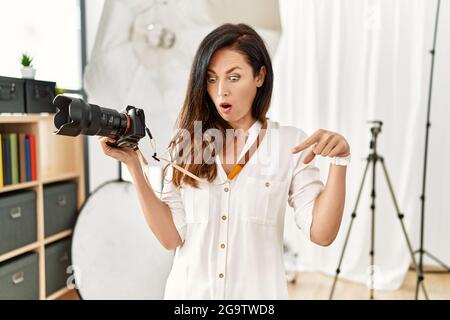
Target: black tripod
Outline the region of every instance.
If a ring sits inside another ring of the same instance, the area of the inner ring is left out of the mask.
[[[425,250],[423,245],[424,239],[424,225],[425,217],[424,219],[425,203],[425,194],[426,178],[427,162],[428,148],[429,128],[431,125],[430,120],[431,98],[434,66],[434,62],[436,43],[437,29],[438,25],[440,4],[440,0],[437,1],[434,35],[433,42],[433,47],[430,51],[431,57],[432,57],[431,62],[429,88],[426,126],[425,145],[424,159],[423,174],[421,202],[421,216],[420,239],[420,248],[414,252],[419,254],[419,262],[417,279],[416,288],[416,299],[418,299],[419,289],[419,285],[423,282],[424,278],[423,273],[423,255],[425,254],[442,266],[446,270],[440,271],[434,271],[437,273],[450,273],[450,268],[446,264],[436,257]]]
[[[370,129],[371,135],[370,148],[372,151],[368,156],[366,160],[367,162],[360,187],[358,193],[355,206],[351,216],[351,220],[340,257],[329,298],[332,299],[342,263],[345,251],[356,214],[357,209],[370,163],[372,166],[372,172],[371,209],[371,246],[369,254],[370,256],[370,299],[374,298],[374,277],[375,255],[374,247],[375,241],[375,217],[376,183],[376,162],[380,160],[383,170],[401,226],[414,266],[417,271],[417,263],[416,263],[412,247],[403,222],[404,215],[400,211],[396,199],[384,162],[384,158],[377,153],[377,141],[378,135],[381,131],[382,123],[381,121],[370,121],[368,122],[376,124]],[[427,296],[425,289],[422,282],[422,288],[424,292],[425,296]]]

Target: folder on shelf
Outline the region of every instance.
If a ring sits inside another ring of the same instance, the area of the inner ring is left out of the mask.
[[[31,152],[29,135],[26,135],[25,140],[25,153],[26,171],[26,181],[30,181],[32,180],[31,167]]]
[[[3,157],[2,155],[3,151],[2,144],[3,146],[2,139],[2,135],[0,132],[0,188],[4,186],[3,177]]]
[[[19,182],[19,173],[18,152],[17,133],[11,133],[9,134],[11,153],[11,180],[12,184],[18,184]]]
[[[36,155],[36,145],[35,136],[32,134],[30,134],[30,146],[31,164],[31,171],[32,181],[37,180],[37,176]]]
[[[26,164],[25,145],[25,138],[26,134],[24,133],[19,133],[19,178],[19,182],[22,183],[27,181],[26,176]]]
[[[11,163],[10,147],[9,134],[3,134],[2,137],[3,160],[3,171],[4,185],[6,186],[11,184],[11,166],[10,161]]]

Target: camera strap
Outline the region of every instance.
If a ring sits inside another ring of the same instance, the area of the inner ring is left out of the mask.
[[[257,137],[253,143],[250,147],[238,162],[239,163],[235,164],[228,174],[227,178],[229,181],[233,179],[240,173],[243,168],[249,161],[252,156],[258,148],[266,133],[268,124],[268,122],[266,118],[259,132]]]
[[[155,143],[152,135],[150,131],[146,125],[145,129],[148,135],[153,148],[154,152],[152,156],[152,158],[159,162],[161,160],[157,157],[156,148],[156,143]]]

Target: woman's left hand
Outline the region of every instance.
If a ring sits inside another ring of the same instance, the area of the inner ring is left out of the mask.
[[[350,153],[350,147],[348,143],[344,137],[340,134],[322,129],[319,129],[313,134],[307,138],[300,144],[292,149],[292,153],[297,153],[309,147],[315,145],[311,152],[307,154],[303,161],[306,164],[312,161],[316,155],[320,155],[326,157],[347,157]]]

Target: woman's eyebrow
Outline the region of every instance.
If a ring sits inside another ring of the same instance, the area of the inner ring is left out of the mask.
[[[241,70],[243,69],[237,66],[236,66],[232,68],[225,72],[228,73],[229,73],[235,70],[236,69],[241,69]],[[212,73],[216,74],[214,70],[208,68],[208,71]]]

